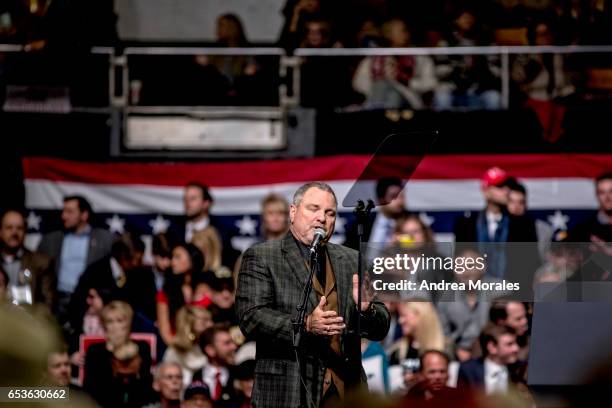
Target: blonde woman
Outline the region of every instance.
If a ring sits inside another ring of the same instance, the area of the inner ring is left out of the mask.
[[[420,368],[419,358],[422,353],[428,350],[432,350],[445,351],[445,339],[441,325],[433,304],[427,301],[420,301],[417,300],[400,303],[398,306],[398,322],[402,329],[403,337],[395,342],[387,351],[390,366],[401,365],[405,384],[409,386]]]
[[[222,243],[218,232],[214,227],[210,226],[194,233],[191,243],[200,249],[204,255],[204,262],[203,271],[215,271],[222,266]]]
[[[165,351],[163,362],[173,362],[177,363],[181,366],[183,378],[183,384],[186,386],[191,383],[192,379],[194,373],[202,368],[208,361],[206,357],[199,346],[199,341],[202,334],[208,328],[213,326],[212,316],[209,310],[198,306],[189,305],[183,307],[177,312],[176,321],[176,334],[170,347]]]
[[[151,368],[152,361],[150,347],[146,342],[135,342],[130,339],[133,311],[127,303],[120,301],[112,301],[102,309],[101,315],[106,337],[106,342],[91,345],[86,351],[84,389],[102,406],[122,407],[127,406],[141,406],[151,401],[152,396],[151,387],[152,383]]]

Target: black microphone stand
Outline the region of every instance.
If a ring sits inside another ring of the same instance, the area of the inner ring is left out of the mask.
[[[293,342],[294,348],[298,349],[300,342],[302,333],[304,332],[304,323],[306,315],[306,307],[310,294],[312,290],[314,274],[318,266],[318,251],[314,250],[311,250],[310,255],[310,272],[308,280],[306,282],[300,302],[296,309],[298,313],[296,318],[293,322],[293,327],[294,331]]]
[[[359,367],[361,367],[362,360],[361,353],[361,308],[362,296],[363,278],[362,247],[365,224],[367,222],[369,215],[375,204],[370,198],[366,206],[362,200],[357,200],[357,205],[354,211],[356,217],[358,241],[358,289],[358,297],[356,305],[356,312],[357,316],[355,329],[357,337],[359,341],[358,350],[359,350],[358,357]]]

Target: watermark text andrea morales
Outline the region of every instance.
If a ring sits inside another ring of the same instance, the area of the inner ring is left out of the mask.
[[[372,288],[377,291],[413,291],[417,290],[426,291],[463,291],[467,290],[472,291],[516,291],[520,290],[520,284],[504,280],[497,282],[486,282],[481,280],[469,281],[467,283],[459,282],[447,282],[443,280],[439,282],[429,282],[424,280],[420,282],[416,282],[407,280],[403,280],[395,282],[387,282],[380,279],[372,281]]]

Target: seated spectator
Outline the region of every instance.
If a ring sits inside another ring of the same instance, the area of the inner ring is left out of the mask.
[[[437,350],[444,351],[445,347],[445,341],[439,319],[433,306],[430,302],[422,301],[408,301],[400,304],[398,308],[399,316],[399,323],[402,327],[403,337],[395,343],[391,347],[387,352],[389,356],[389,365],[401,365],[403,369],[404,383],[408,388],[417,379],[416,374],[420,370],[419,361],[420,353],[426,350]]]
[[[470,290],[468,283],[480,280],[484,282],[495,282],[499,280],[485,276],[486,268],[479,269],[474,264],[474,268],[468,268],[462,273],[455,273],[455,281],[466,284],[466,290],[444,292],[436,306],[442,327],[445,335],[452,343],[456,357],[460,361],[465,361],[473,358],[473,347],[489,317],[489,311],[493,295],[491,292]],[[476,249],[465,246],[459,246],[455,252],[455,256],[475,259],[481,255]]]
[[[157,295],[157,324],[163,341],[168,345],[171,345],[176,332],[176,314],[181,307],[187,304],[199,301],[204,301],[203,306],[208,306],[211,301],[195,290],[198,279],[198,275],[202,275],[202,270],[204,263],[204,258],[202,252],[194,244],[179,244],[172,250],[171,269],[166,275],[163,288]]]
[[[41,386],[46,387],[65,387],[69,388],[69,402],[67,406],[74,407],[94,407],[98,406],[79,386],[71,383],[71,363],[66,347],[54,347],[48,354],[45,370]]]
[[[436,75],[439,81],[434,93],[434,108],[438,110],[446,110],[454,108],[462,108],[495,110],[501,108],[501,84],[499,76],[498,58],[487,56],[442,56],[436,58]],[[445,40],[440,42],[438,46],[468,46],[489,45],[486,39],[478,30],[479,23],[474,13],[467,9],[463,9],[456,13],[453,22],[453,27]]]
[[[406,406],[414,406],[418,407],[425,406],[473,406],[475,402],[471,401],[470,394],[448,387],[447,384],[449,377],[449,357],[444,353],[437,350],[429,350],[424,352],[420,359],[419,381],[414,384],[414,386],[409,389],[405,399]]]
[[[152,324],[156,321],[156,301],[157,287],[156,287],[154,267],[146,266],[141,262],[144,255],[144,244],[141,239],[130,234],[124,234],[124,239],[127,245],[131,248],[132,256],[132,265],[125,270],[126,278],[126,282],[123,288],[124,297],[131,305],[135,313],[140,318]]]
[[[378,56],[364,59],[359,65],[353,79],[353,86],[355,90],[361,93],[366,97],[365,106],[369,108],[402,108],[423,109],[427,104],[427,94],[433,91],[436,85],[433,61],[429,56]],[[382,30],[388,46],[394,48],[411,47],[411,34],[403,20],[393,19],[384,24]]]
[[[235,301],[235,287],[233,278],[229,275],[222,277],[215,276],[214,275],[211,280],[212,298],[212,304],[210,308],[212,313],[213,321],[216,323],[225,323],[231,326],[238,326],[238,321],[234,307]]]
[[[102,407],[140,407],[150,402],[152,398],[151,391],[152,382],[151,373],[151,351],[149,345],[145,342],[135,342],[130,339],[130,331],[133,315],[133,311],[127,303],[119,301],[112,301],[102,310],[102,320],[104,325],[106,341],[102,343],[92,344],[88,349],[86,354],[84,388]]]
[[[200,381],[193,381],[186,389],[183,395],[183,400],[181,403],[181,408],[213,408],[213,402],[211,398],[210,390],[207,385]]]
[[[563,282],[573,277],[581,268],[584,256],[580,243],[565,242],[568,236],[567,231],[557,231],[553,236],[551,246],[544,263],[541,267],[537,269],[534,279],[534,283],[549,282]]]
[[[66,387],[71,386],[71,365],[67,350],[58,350],[49,353],[47,361],[46,372],[44,376],[46,383],[57,387]]]
[[[351,82],[351,64],[354,58],[338,57],[321,57],[313,56],[303,58],[300,70],[300,89],[301,105],[307,107],[314,107],[327,110],[350,105],[354,103],[361,102],[363,98],[353,90]],[[305,30],[301,39],[301,48],[339,48],[343,45],[334,38],[333,26],[328,20],[314,19],[305,22]]]
[[[153,237],[152,248],[153,262],[152,269],[155,281],[155,284],[157,291],[162,289],[166,273],[170,267],[171,261],[171,249],[172,247],[166,234],[157,234]]]
[[[221,405],[230,404],[235,397],[235,390],[233,384],[234,379],[230,369],[233,365],[235,361],[235,354],[237,347],[232,338],[228,327],[223,325],[215,325],[204,332],[200,340],[200,345],[202,350],[208,358],[209,363],[200,370],[195,373],[193,377],[194,382],[202,382],[207,385],[210,390],[212,390],[211,397],[215,403]]]
[[[76,343],[80,334],[102,334],[98,318],[102,304],[111,300],[127,298],[125,290],[127,279],[127,272],[133,267],[133,251],[128,242],[122,238],[113,243],[110,257],[106,257],[90,265],[81,276],[71,297],[69,313],[70,321],[70,336]]]
[[[179,408],[181,404],[181,394],[183,387],[183,380],[181,372],[181,368],[179,364],[174,362],[162,362],[155,370],[153,381],[153,388],[159,395],[159,401],[145,406],[144,408]]]
[[[516,335],[513,329],[504,326],[490,325],[484,328],[480,338],[481,347],[483,352],[483,358],[469,360],[460,364],[458,375],[458,388],[470,388],[482,391],[488,394],[500,393],[505,394],[509,389],[510,384],[517,380],[514,373],[513,366],[518,360],[519,347],[516,341]]]
[[[204,262],[203,271],[207,272],[211,271],[212,272],[216,271],[223,267],[222,262],[222,243],[214,227],[209,227],[194,233],[191,243],[200,249],[204,257]]]
[[[262,66],[255,57],[242,55],[199,55],[195,57],[196,64],[201,68],[214,70],[219,80],[225,83],[227,87],[225,98],[216,104],[240,105],[247,104],[261,104],[263,96],[265,101],[271,100],[269,95],[274,88],[266,88],[265,85],[273,85],[262,78]],[[221,47],[234,48],[246,47],[250,45],[245,34],[242,22],[237,15],[230,13],[218,16],[216,26],[216,45]]]
[[[236,365],[234,370],[235,376],[236,397],[234,406],[237,407],[244,408],[250,406],[254,382],[255,358],[256,354],[255,343],[251,342],[242,345],[236,353],[235,360]]]
[[[266,196],[262,201],[261,206],[262,210],[261,215],[261,231],[262,241],[283,239],[289,230],[289,204],[285,198],[277,194],[272,193]]]
[[[437,251],[433,237],[433,231],[420,219],[418,215],[405,211],[396,219],[395,229],[390,247],[383,251],[394,256],[397,254],[405,254],[411,257],[418,257],[422,256],[431,257],[435,257],[440,256]],[[412,271],[408,275],[403,271],[388,271],[402,275],[399,279],[406,279],[419,283],[423,281],[434,283],[445,281],[451,281],[453,278],[453,273],[440,268],[431,267],[427,268],[420,266],[418,270]],[[438,296],[437,292],[429,292],[421,291],[418,295],[436,302]]]
[[[105,334],[101,313],[105,305],[109,303],[114,297],[111,290],[99,287],[97,288],[92,287],[88,289],[85,304],[81,305],[74,304],[71,308],[71,319],[69,332],[67,336],[69,344],[69,350],[71,354],[71,362],[76,366],[83,366],[85,361],[85,357],[83,353],[79,351],[79,340],[81,335],[96,336],[100,336]]]
[[[299,46],[300,42],[300,34],[305,31],[306,22],[310,20],[323,18],[324,14],[321,9],[321,4],[320,0],[288,0],[283,10],[285,18],[285,23],[282,29],[279,41],[279,45],[289,51],[291,51]]]
[[[529,350],[530,331],[529,326],[529,321],[527,317],[527,310],[523,302],[508,300],[500,300],[493,301],[489,315],[491,323],[498,325],[506,326],[511,328],[515,331],[517,343],[519,346],[518,360],[526,362],[528,358]]]
[[[15,210],[8,210],[2,216],[0,223],[0,254],[3,268],[8,276],[7,282],[9,294],[15,288],[13,300],[16,304],[31,304],[35,303],[45,305],[49,312],[53,310],[57,283],[52,260],[44,254],[30,251],[24,246],[26,231],[26,222],[22,213]]]
[[[557,141],[563,132],[562,123],[566,109],[564,103],[568,96],[574,93],[575,88],[572,84],[569,76],[565,70],[565,55],[547,53],[542,54],[518,55],[514,61],[511,71],[511,76],[513,80],[519,87],[525,99],[524,105],[533,110],[542,126],[544,140],[552,142]],[[542,46],[550,46],[555,44],[555,34],[552,24],[545,21],[533,22],[529,27],[528,36],[531,45]]]
[[[178,311],[176,319],[176,334],[171,345],[167,350],[163,358],[164,362],[170,362],[177,363],[181,367],[183,378],[183,384],[189,384],[195,372],[201,369],[208,361],[200,347],[200,339],[205,330],[213,326],[212,316],[209,310],[198,306],[186,305]]]

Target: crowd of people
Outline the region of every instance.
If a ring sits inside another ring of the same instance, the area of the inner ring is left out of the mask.
[[[285,20],[276,44],[291,54],[296,48],[471,47],[494,45],[583,45],[608,44],[612,37],[610,29],[610,8],[607,1],[550,0],[546,2],[522,0],[482,0],[475,2],[440,0],[417,5],[393,0],[369,0],[356,2],[315,0],[288,0],[282,11]],[[340,57],[307,57],[301,61],[301,104],[308,107],[325,108],[399,108],[444,110],[467,109],[502,109],[500,55],[414,56]],[[155,105],[278,105],[278,58],[260,56],[196,55],[185,57],[135,57],[130,60],[131,75],[130,96],[132,104]],[[80,95],[82,83],[75,83],[67,74],[76,77],[79,72],[67,67],[66,57],[71,50],[86,50],[92,45],[120,45],[111,1],[95,2],[102,18],[90,23],[91,13],[62,2],[41,3],[16,0],[0,7],[0,42],[25,44],[30,56],[23,58],[0,53],[1,74],[8,85],[49,80],[53,74],[44,75],[35,68],[39,61],[48,61],[48,71],[54,71],[58,77],[51,81],[55,85],[70,85],[72,94]],[[559,125],[565,106],[600,88],[605,72],[589,70],[608,67],[607,59],[555,54],[512,55],[509,71],[511,106],[528,106],[536,112],[546,132],[553,132]],[[247,38],[243,21],[236,14],[227,13],[217,17],[214,42],[208,44],[217,47],[247,47],[258,45]],[[53,63],[53,52],[64,56]],[[70,35],[80,30],[88,35]]]
[[[126,233],[120,236],[92,226],[93,209],[84,196],[65,196],[61,217],[64,229],[45,234],[36,252],[25,248],[26,219],[20,210],[8,210],[2,215],[0,227],[0,298],[6,307],[22,309],[55,323],[64,343],[48,356],[47,373],[40,373],[45,382],[81,390],[103,406],[164,406],[200,406],[241,407],[249,405],[255,372],[256,344],[242,332],[235,307],[236,286],[243,256],[233,250],[209,214],[214,201],[206,185],[191,183],[184,188],[185,226],[154,237],[150,264],[143,262],[144,246],[138,237]],[[402,299],[385,303],[391,314],[391,328],[382,342],[362,340],[362,351],[372,391],[418,401],[473,398],[472,391],[493,394],[514,392],[527,401],[526,370],[529,352],[532,303],[469,289],[448,300],[445,295],[416,291]],[[481,189],[487,205],[482,211],[457,219],[455,233],[457,245],[453,256],[479,256],[490,243],[531,242],[532,252],[516,254],[509,248],[489,257],[486,269],[469,268],[461,274],[420,269],[409,279],[434,281],[519,280],[528,293],[536,283],[578,280],[608,281],[612,275],[605,269],[582,268],[586,250],[609,257],[612,238],[612,174],[606,173],[594,181],[599,207],[595,214],[569,231],[555,231],[537,226],[526,210],[526,187],[501,168],[493,167],[484,174]],[[407,211],[402,181],[391,178],[378,180],[377,195],[383,205],[365,224],[365,242],[378,244],[368,250],[424,250],[434,243],[434,233],[417,215]],[[284,239],[289,228],[289,205],[283,197],[271,193],[262,202],[261,242]],[[356,247],[355,235],[349,231],[345,245]],[[569,242],[589,243],[573,248]]]

